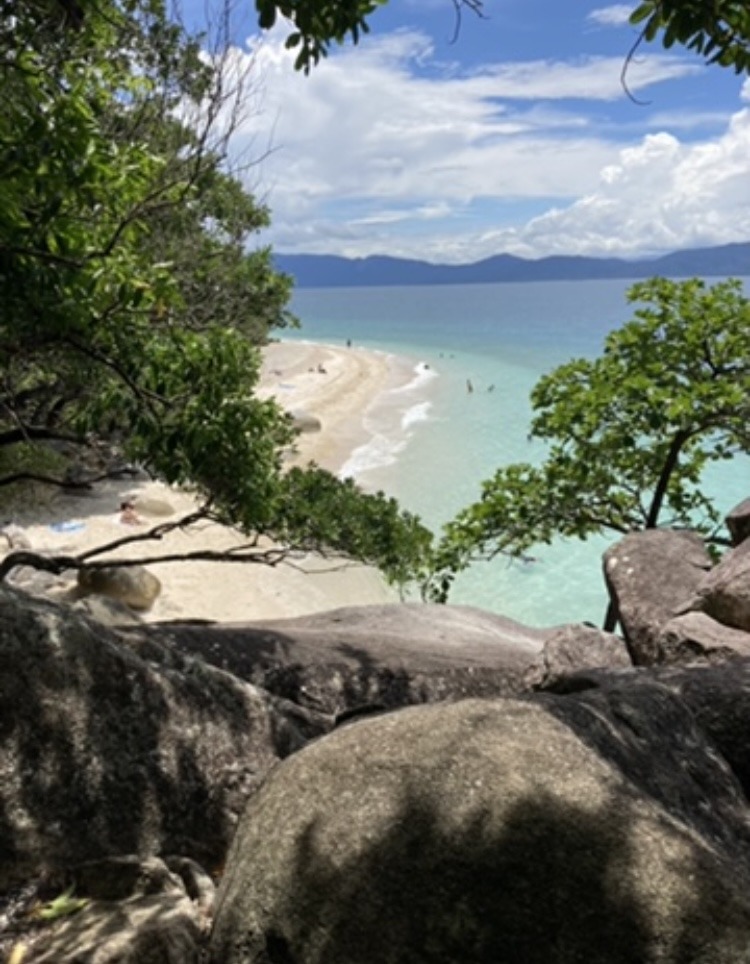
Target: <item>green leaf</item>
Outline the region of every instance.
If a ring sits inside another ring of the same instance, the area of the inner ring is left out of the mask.
[[[73,895],[75,887],[71,886],[51,901],[34,910],[34,917],[47,922],[51,922],[77,913],[91,902],[86,898],[75,898]]]
[[[637,7],[630,15],[629,22],[635,26],[652,15],[656,9],[656,5],[652,2],[646,2]]]

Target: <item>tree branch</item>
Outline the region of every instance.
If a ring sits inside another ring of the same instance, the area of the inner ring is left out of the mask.
[[[677,465],[680,453],[685,443],[692,434],[683,430],[676,433],[672,440],[654,492],[645,526],[648,530],[656,527],[671,476]]]
[[[20,472],[0,478],[0,488],[22,481],[37,482],[44,484],[52,485],[60,488],[74,490],[90,490],[93,482],[98,480],[85,481],[77,482],[69,480],[56,478],[38,473],[28,472]]]
[[[81,354],[111,370],[114,374],[124,382],[136,398],[140,399],[148,408],[152,415],[157,416],[155,403],[165,404],[166,400],[156,393],[146,390],[136,383],[132,377],[125,372],[120,364],[112,358],[93,348],[68,337],[61,339],[61,343],[66,345]]]
[[[626,77],[629,68],[635,57],[636,52],[645,39],[645,27],[639,34],[629,50],[627,54],[621,70],[620,77],[621,86],[629,99],[635,104],[639,106],[647,106],[652,102],[648,101],[642,101],[635,97],[628,85]]]
[[[75,435],[53,430],[42,426],[23,426],[0,433],[0,448],[31,440],[49,440],[70,442],[76,444],[85,444],[85,439]]]

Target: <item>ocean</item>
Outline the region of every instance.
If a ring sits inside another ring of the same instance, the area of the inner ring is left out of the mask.
[[[436,531],[480,494],[480,485],[501,466],[520,461],[541,461],[544,447],[528,439],[531,411],[528,394],[540,376],[574,357],[595,357],[601,353],[605,335],[632,317],[633,307],[625,299],[630,280],[415,287],[297,289],[291,307],[303,326],[283,337],[340,345],[351,344],[408,357],[415,365],[413,382],[376,400],[365,418],[371,440],[354,452],[342,471],[370,491],[384,490]],[[579,621],[603,622],[607,599],[602,573],[602,552],[618,538],[614,534],[585,540],[562,540],[530,550],[534,560],[523,564],[502,559],[478,563],[458,578],[449,602],[482,607],[536,627]],[[750,495],[750,458],[743,457],[711,468],[704,483],[722,513]]]

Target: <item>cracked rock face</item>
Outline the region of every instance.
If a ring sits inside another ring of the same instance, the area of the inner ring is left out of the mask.
[[[141,646],[133,634],[126,638],[64,607],[0,586],[0,891],[43,870],[113,854],[179,853],[196,859],[209,868],[222,861],[243,805],[266,771],[284,755],[304,742],[293,715],[287,718],[282,701],[213,667],[174,653],[150,640]]]
[[[714,663],[750,655],[750,541],[746,540],[727,552],[717,564],[713,564],[700,537],[694,533],[672,530],[647,530],[628,535],[605,553],[604,570],[610,596],[617,608],[624,637],[634,664],[642,666],[683,663],[697,660]]]
[[[622,630],[633,662],[637,665],[651,665],[661,660],[659,635],[665,624],[691,607],[691,603],[703,578],[711,567],[711,560],[701,537],[695,533],[664,529],[653,529],[629,534],[604,553],[604,575],[610,595],[618,608]]]
[[[697,598],[693,606],[724,625],[750,634],[750,540],[746,540],[726,554],[722,559],[701,581],[696,590]]]
[[[188,624],[150,625],[143,632],[175,650],[195,655],[286,699],[330,715],[342,714],[365,704],[391,708],[417,703],[482,696],[512,695],[525,690],[524,673],[537,657],[552,630],[533,629],[497,614],[470,607],[421,604],[390,604],[348,607],[301,617],[248,623],[196,626]]]

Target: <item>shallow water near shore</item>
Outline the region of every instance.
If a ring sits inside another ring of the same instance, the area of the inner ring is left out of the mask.
[[[528,440],[530,416],[529,392],[540,376],[573,357],[594,357],[601,352],[605,335],[633,316],[625,297],[630,281],[594,281],[494,285],[296,290],[292,306],[303,327],[285,337],[382,350],[412,358],[415,374],[410,384],[384,394],[369,409],[366,422],[372,440],[352,453],[341,474],[354,476],[366,489],[387,491],[436,531],[464,506],[478,498],[481,484],[500,466],[519,461],[536,461],[544,457],[543,445]],[[480,606],[537,627],[587,620],[600,624],[607,602],[601,570],[601,553],[616,538],[600,537],[585,542],[565,540],[532,549],[533,561],[523,564],[502,559],[477,565],[459,578],[450,602]],[[750,458],[711,466],[704,484],[724,513],[750,494]]]

